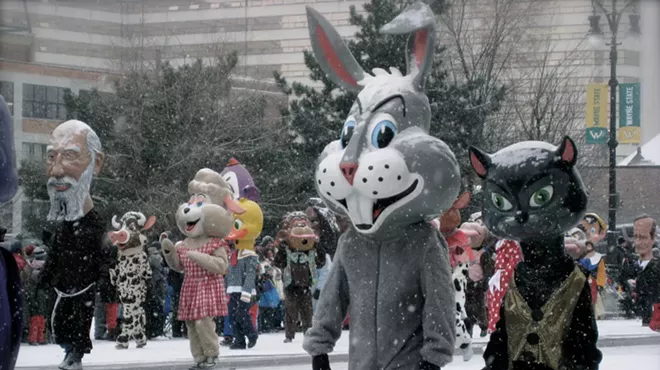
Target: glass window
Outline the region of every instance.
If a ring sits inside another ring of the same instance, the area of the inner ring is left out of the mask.
[[[14,98],[13,84],[12,82],[4,81],[0,81],[0,95],[3,97],[7,104],[9,108],[10,113],[13,117],[14,110],[13,112]]]
[[[67,115],[66,108],[64,101],[64,88],[53,86],[34,85],[30,84],[23,84],[23,95],[24,99],[23,106],[23,117],[39,118],[57,120],[65,120]]]

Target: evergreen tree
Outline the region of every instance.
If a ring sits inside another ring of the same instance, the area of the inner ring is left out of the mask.
[[[66,94],[65,101],[70,119],[78,119],[89,124],[100,137],[105,155],[104,168],[92,183],[91,195],[102,217],[109,223],[113,215],[119,216],[131,210],[157,216],[158,225],[153,232],[176,229],[174,214],[179,204],[188,200],[187,185],[199,169],[206,167],[221,172],[231,157],[235,157],[259,177],[268,164],[258,162],[270,159],[261,153],[277,145],[278,135],[274,127],[264,122],[265,99],[257,92],[248,96],[236,94],[231,88],[230,75],[238,60],[235,53],[218,58],[215,64],[206,66],[200,61],[176,69],[165,62],[154,69],[134,70],[118,81],[114,94],[106,94],[96,91]],[[47,200],[43,163],[24,163],[20,174],[26,197],[33,200]],[[27,217],[26,229],[38,233],[43,223],[46,210],[41,210],[41,214]],[[262,186],[264,199],[277,198],[277,186]]]
[[[309,78],[316,84],[321,85],[319,89],[296,82],[290,84],[279,73],[275,73],[275,80],[283,92],[293,98],[287,108],[282,111],[284,122],[288,130],[289,139],[287,144],[298,165],[298,171],[292,185],[298,192],[293,204],[315,194],[313,183],[315,162],[325,145],[338,138],[345,119],[357,95],[338,89],[327,77],[318,65],[311,51],[304,51],[304,61],[310,72]],[[456,154],[460,163],[464,187],[471,189],[473,175],[467,156],[467,148],[471,145],[489,148],[480,141],[483,131],[483,124],[489,115],[499,110],[504,91],[502,87],[488,102],[475,99],[481,86],[480,80],[466,84],[449,81],[443,60],[444,48],[440,45],[435,51],[433,70],[427,80],[426,88],[432,110],[432,123],[430,133],[446,142]],[[372,0],[364,5],[364,13],[358,13],[354,6],[350,8],[350,24],[359,28],[354,37],[348,43],[349,48],[366,72],[376,68],[395,67],[402,71],[406,70],[404,47],[407,35],[384,35],[379,32],[380,28],[398,15],[408,2],[399,0]],[[430,4],[436,14],[440,14],[445,6],[442,0]]]

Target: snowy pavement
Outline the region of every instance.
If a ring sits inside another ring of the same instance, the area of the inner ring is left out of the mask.
[[[599,370],[616,370],[629,369],[633,366],[642,370],[651,370],[660,369],[660,351],[658,346],[639,346],[637,347],[625,347],[605,348],[603,351],[603,361],[601,362]],[[450,370],[481,370],[484,365],[483,359],[475,356],[470,362],[463,362],[460,357],[455,357],[453,362],[443,369]],[[243,370],[278,370],[282,369],[291,370],[310,370],[312,366],[306,365],[301,365],[297,366],[289,366],[283,367],[277,366],[253,368],[250,367],[244,368],[239,367],[230,369]],[[333,370],[348,370],[348,365],[345,363],[331,364]],[[229,368],[221,368],[224,370]]]
[[[95,341],[92,353],[84,357],[84,364],[86,369],[123,369],[128,368],[161,369],[183,369],[191,363],[188,341],[183,339],[169,339],[150,341],[144,349],[136,349],[133,342],[128,350],[115,350],[113,342]],[[301,347],[303,337],[299,334],[292,344],[283,344],[284,334],[261,334],[256,348],[240,351],[232,351],[221,347],[221,361],[232,368],[245,369],[257,366],[262,367],[277,364],[289,370],[293,370],[295,366],[307,363],[309,359]],[[642,327],[640,321],[630,320],[599,320],[600,347],[610,347],[655,345],[656,353],[660,357],[660,334],[652,332],[648,327]],[[19,354],[17,369],[49,369],[56,368],[63,356],[62,350],[57,345],[35,346],[24,345]],[[337,344],[331,358],[338,364],[346,361],[349,344],[348,332],[344,332]],[[474,359],[480,359],[481,348],[486,344],[488,338],[474,338],[477,355]],[[468,369],[460,366],[455,369]],[[459,358],[456,362],[462,362]]]

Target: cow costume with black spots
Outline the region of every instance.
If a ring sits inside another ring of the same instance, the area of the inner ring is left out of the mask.
[[[118,222],[115,215],[111,221],[115,231],[108,232],[108,236],[113,244],[118,247],[118,261],[114,268],[110,270],[110,281],[117,289],[123,308],[123,320],[120,334],[117,338],[116,349],[128,349],[130,339],[135,339],[137,348],[143,348],[146,344],[146,322],[144,306],[146,299],[147,285],[152,273],[145,247],[147,242],[147,237],[141,233],[151,228],[157,219],[153,215],[147,219],[142,213],[130,211],[123,215]]]
[[[446,240],[449,248],[449,256],[450,264],[453,270],[452,277],[455,294],[456,308],[455,312],[456,316],[455,322],[456,328],[456,347],[463,357],[464,361],[469,361],[474,354],[472,346],[472,335],[467,324],[468,317],[466,308],[469,264],[474,261],[474,255],[471,248],[470,242],[471,230],[465,230],[457,229],[461,221],[461,217],[460,210],[465,208],[471,199],[469,192],[461,194],[451,207],[440,216],[434,223]]]

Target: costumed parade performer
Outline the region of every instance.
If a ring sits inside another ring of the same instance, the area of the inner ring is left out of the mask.
[[[89,192],[93,175],[98,174],[102,168],[104,157],[98,135],[86,124],[76,120],[69,120],[57,126],[53,132],[48,146],[46,160],[47,188],[50,199],[50,210],[47,217],[49,221],[55,222],[55,228],[47,245],[52,247],[42,273],[41,284],[47,284],[54,289],[57,296],[51,316],[51,327],[56,343],[63,347],[66,354],[59,368],[69,370],[82,368],[83,355],[91,352],[90,328],[93,316],[96,285],[103,272],[110,252],[103,247],[105,232],[105,224],[96,211]]]
[[[499,240],[495,247],[495,259],[494,274],[490,278],[488,282],[487,298],[488,320],[488,333],[493,333],[496,329],[496,325],[500,318],[500,310],[503,298],[508,288],[511,277],[516,266],[522,259],[522,253],[517,242],[510,240]]]
[[[468,332],[473,333],[474,325],[477,324],[480,329],[480,337],[487,336],[488,322],[486,303],[486,293],[488,289],[488,282],[490,278],[494,273],[494,247],[497,240],[488,231],[483,225],[475,222],[467,222],[460,225],[460,230],[468,234],[470,241],[470,245],[474,253],[474,260],[470,262],[468,273],[469,277],[466,294],[466,311],[468,318],[466,325]]]
[[[227,316],[227,304],[223,276],[228,268],[227,245],[223,239],[231,232],[234,221],[231,212],[245,212],[234,199],[230,187],[217,172],[207,169],[200,169],[188,186],[189,201],[179,206],[176,215],[177,228],[187,237],[175,246],[167,237],[165,233],[161,234],[161,242],[164,256],[169,267],[176,271],[182,272],[184,276],[178,308],[177,320],[185,321],[192,355],[196,364],[189,369],[215,368],[218,364],[219,348],[218,338],[215,328],[214,317]]]
[[[568,231],[565,236],[565,244],[566,250],[568,254],[573,260],[578,261],[584,257],[587,253],[587,244],[588,240],[585,232],[580,229],[581,228],[576,227]]]
[[[515,144],[489,155],[473,147],[469,150],[472,167],[484,181],[483,217],[485,226],[497,237],[519,241],[523,259],[516,267],[509,281],[495,331],[492,335],[483,356],[488,370],[520,369],[551,370],[597,370],[603,354],[597,349],[598,331],[591,304],[590,288],[586,272],[580,269],[568,255],[564,244],[565,233],[576,225],[584,214],[587,204],[586,189],[576,168],[577,152],[575,143],[566,136],[558,147],[544,142],[528,141]]]
[[[261,202],[260,192],[247,168],[240,163],[237,159],[231,157],[221,174],[232,190],[234,198],[237,201],[242,198],[250,200],[258,204]],[[231,323],[232,319],[230,311],[223,321],[224,327],[223,333],[224,339],[221,345],[230,346],[233,344],[233,335],[231,329]],[[257,320],[258,305],[255,301],[250,309],[250,315],[253,322]]]
[[[261,203],[260,191],[256,186],[252,177],[247,169],[234,158],[231,158],[226,166],[221,173],[222,176],[229,185],[232,191],[235,201],[244,198],[257,203]]]
[[[475,233],[471,230],[464,230],[458,229],[461,221],[461,217],[460,210],[465,208],[469,204],[471,196],[469,192],[465,192],[458,197],[451,207],[447,210],[437,219],[437,223],[439,230],[445,238],[447,242],[449,250],[449,258],[453,273],[452,277],[455,294],[456,308],[456,342],[455,344],[462,356],[464,361],[469,361],[472,357],[474,353],[472,346],[472,337],[471,330],[468,330],[467,321],[468,317],[466,308],[469,264],[474,260],[474,254],[471,248],[470,236]]]
[[[21,282],[19,270],[15,260],[10,251],[0,246],[0,327],[4,329],[0,331],[0,369],[13,369],[19,352],[23,327],[23,298],[21,292]],[[16,163],[16,156],[14,144],[13,121],[9,108],[3,97],[0,95],[0,154],[3,159],[0,163],[0,175],[2,179],[0,183],[0,203],[10,202],[18,190],[18,175]],[[5,229],[0,234],[0,239],[4,240]]]
[[[586,255],[579,261],[582,266],[589,271],[589,283],[591,287],[591,294],[596,318],[599,319],[604,315],[605,310],[601,293],[605,287],[607,282],[607,278],[605,260],[604,256],[596,251],[596,248],[604,238],[606,236],[607,226],[603,220],[596,213],[586,213],[579,226],[586,234],[587,240],[585,244],[586,248]]]
[[[295,337],[299,319],[304,333],[312,326],[312,288],[318,281],[317,268],[322,268],[326,262],[325,255],[316,250],[317,237],[306,214],[302,212],[293,212],[286,215],[280,224],[280,230],[278,234],[278,248],[274,261],[274,265],[283,271],[285,299],[285,343],[291,343]]]
[[[455,156],[444,142],[429,135],[431,111],[428,99],[424,92],[425,79],[431,68],[436,42],[435,17],[428,5],[418,1],[407,6],[399,16],[381,28],[381,32],[389,34],[411,34],[406,50],[408,72],[405,76],[395,68],[373,70],[372,76],[361,68],[336,30],[320,13],[307,6],[308,23],[313,51],[317,61],[330,80],[357,96],[338,139],[327,145],[320,157],[315,175],[315,185],[320,196],[333,212],[347,216],[351,225],[339,239],[337,251],[320,297],[312,327],[305,335],[303,348],[313,356],[313,369],[330,370],[328,355],[341,335],[342,322],[350,312],[350,337],[349,364],[350,369],[438,369],[452,361],[455,341],[455,301],[446,241],[429,222],[451,206],[459,194],[460,174]]]
[[[146,316],[144,306],[146,299],[148,282],[152,276],[152,271],[146,250],[147,238],[142,232],[148,230],[154,225],[156,219],[154,215],[147,219],[142,213],[130,211],[123,215],[119,221],[113,215],[112,224],[116,231],[107,232],[109,239],[118,249],[118,262],[110,271],[110,281],[112,285],[116,286],[123,309],[123,318],[120,333],[117,338],[116,349],[128,349],[130,339],[135,339],[137,348],[143,348],[147,343],[146,330]]]
[[[254,249],[257,237],[261,234],[263,226],[263,212],[257,203],[242,197],[237,203],[245,212],[233,214],[235,221],[230,234],[226,239],[234,241],[235,247],[231,254],[229,269],[227,276],[227,293],[229,293],[229,313],[233,342],[229,349],[240,350],[253,347],[257,344],[258,334],[250,312],[256,302],[257,274],[260,268],[259,258]]]

